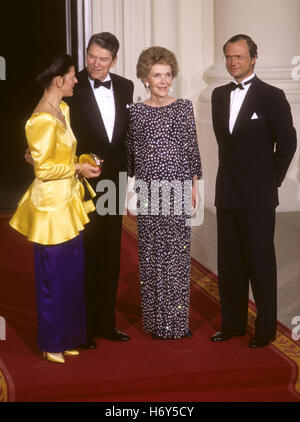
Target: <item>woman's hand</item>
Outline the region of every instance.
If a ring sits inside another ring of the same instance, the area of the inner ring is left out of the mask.
[[[192,194],[192,207],[194,211],[195,211],[198,206],[197,188],[197,177],[196,175],[193,179]]]
[[[90,165],[86,163],[82,164],[77,163],[75,166],[75,170],[77,174],[80,174],[87,178],[94,178],[99,176],[101,172],[101,170],[99,167],[95,167]],[[26,162],[32,165],[34,165],[34,161],[32,157],[31,152],[29,148],[27,148],[24,157]]]
[[[27,148],[25,152],[25,153],[24,157],[26,162],[32,165],[34,165],[34,161],[33,159],[29,148]]]
[[[77,174],[80,174],[86,178],[95,178],[99,176],[101,172],[101,169],[98,167],[91,166],[90,164],[85,163],[81,164],[77,163],[76,165],[75,163],[75,169]]]

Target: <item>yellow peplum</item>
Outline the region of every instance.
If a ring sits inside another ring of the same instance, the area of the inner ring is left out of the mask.
[[[58,244],[69,240],[75,237],[84,229],[84,225],[89,222],[88,213],[96,209],[92,200],[84,201],[84,188],[81,182],[75,177],[76,147],[77,143],[70,125],[69,106],[61,100],[60,107],[65,117],[66,126],[51,114],[46,112],[34,113],[27,122],[25,129],[28,143],[34,162],[35,179],[18,204],[18,208],[9,223],[12,227],[24,235],[31,241],[46,245]],[[91,196],[96,196],[91,186],[87,183]]]

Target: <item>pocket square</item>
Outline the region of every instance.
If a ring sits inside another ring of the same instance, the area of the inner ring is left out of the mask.
[[[258,117],[256,113],[253,113],[252,117],[250,118],[253,119],[258,119]]]

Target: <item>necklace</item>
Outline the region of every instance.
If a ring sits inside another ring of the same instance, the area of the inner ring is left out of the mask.
[[[48,100],[47,102],[58,114],[59,112],[59,114],[64,120],[64,116],[61,110],[52,105]]]

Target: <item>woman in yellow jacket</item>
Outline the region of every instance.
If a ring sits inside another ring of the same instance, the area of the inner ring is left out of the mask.
[[[73,89],[76,83],[75,71],[71,57],[67,55],[51,55],[44,59],[40,66],[37,80],[44,89],[43,96],[26,124],[25,131],[34,166],[35,179],[19,203],[15,213],[10,221],[10,225],[34,243],[34,261],[37,295],[38,333],[38,344],[46,359],[53,362],[65,363],[64,356],[79,354],[74,348],[85,342],[86,336],[83,245],[81,232],[89,219],[87,214],[95,209],[92,200],[84,201],[84,188],[78,177],[80,173],[84,178],[99,177],[100,169],[88,164],[78,164],[76,157],[76,140],[70,126],[69,107],[61,98],[73,95]],[[87,183],[91,196],[95,195]]]

